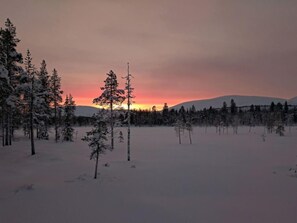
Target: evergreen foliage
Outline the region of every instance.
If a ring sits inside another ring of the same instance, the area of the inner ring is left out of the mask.
[[[40,97],[42,102],[41,106],[39,106],[40,113],[44,114],[43,115],[37,128],[37,138],[39,139],[43,139],[48,140],[49,138],[48,129],[50,124],[51,110],[50,103],[51,105],[51,99],[53,98],[50,86],[50,76],[48,73],[45,60],[43,60],[41,64],[39,72],[37,72],[37,81],[40,83],[39,96]]]
[[[22,64],[22,54],[18,53],[16,49],[17,45],[20,40],[16,36],[16,28],[9,19],[7,19],[3,28],[0,29],[0,93],[0,106],[2,117],[1,121],[3,134],[2,141],[2,146],[7,146],[12,144],[12,138],[14,127],[13,117],[17,115],[17,102],[16,87],[18,86],[20,73],[22,72],[22,67],[19,65]]]
[[[100,112],[96,114],[92,117],[95,119],[94,125],[92,130],[86,133],[86,136],[83,137],[82,140],[88,142],[88,146],[92,148],[91,149],[90,159],[95,159],[96,163],[95,166],[95,170],[94,179],[98,178],[97,177],[97,173],[99,156],[100,154],[104,154],[107,150],[111,150],[112,148],[108,145],[106,144],[108,139],[107,137],[108,131],[106,119],[103,112]]]
[[[74,113],[76,108],[75,105],[75,103],[71,94],[68,96],[67,94],[64,104],[64,126],[62,132],[64,142],[65,141],[73,141],[73,134],[74,132],[73,123],[75,115]]]
[[[55,139],[56,143],[58,141],[60,137],[59,128],[61,124],[60,122],[61,118],[61,111],[60,107],[61,107],[60,103],[62,102],[62,96],[63,92],[61,89],[61,79],[58,75],[58,73],[56,69],[54,69],[51,77],[50,78],[50,82],[51,96],[52,96],[51,100],[51,104],[53,108],[54,112],[54,117],[55,135]]]
[[[102,91],[101,95],[93,100],[93,104],[94,103],[103,107],[107,105],[110,111],[110,117],[109,119],[111,131],[110,130],[111,136],[111,144],[112,150],[114,147],[114,126],[115,122],[114,117],[114,106],[117,105],[121,105],[125,99],[124,94],[124,90],[120,89],[118,89],[118,85],[117,76],[112,70],[108,73],[107,72],[107,77],[105,81],[104,80],[105,86],[100,88]]]

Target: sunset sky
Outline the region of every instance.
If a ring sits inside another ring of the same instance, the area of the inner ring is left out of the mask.
[[[62,86],[65,93],[72,93],[77,105],[92,105],[92,99],[98,96],[107,72],[112,69],[119,77],[120,87],[124,87],[124,82],[120,77],[126,74],[127,62],[130,62],[130,70],[134,78],[132,82],[135,92],[136,107],[149,107],[156,105],[160,108],[166,102],[171,106],[184,101],[200,99],[232,94],[270,96],[289,98],[297,96],[297,0],[148,0],[0,0],[0,21],[2,28],[6,18],[10,18],[17,29],[17,34],[21,41],[17,50],[25,54],[26,49],[30,49],[35,64],[39,67],[41,60],[46,59],[49,71],[56,67],[62,79]]]

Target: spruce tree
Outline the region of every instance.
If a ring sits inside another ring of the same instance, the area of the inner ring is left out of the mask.
[[[54,113],[54,119],[55,137],[55,141],[57,142],[60,137],[59,131],[59,127],[61,123],[59,123],[59,116],[60,104],[62,101],[62,96],[63,92],[61,89],[61,79],[58,75],[58,73],[56,69],[54,69],[51,77],[50,78],[50,86],[52,99],[51,97],[51,103],[53,107]]]
[[[52,94],[50,86],[50,76],[48,73],[45,60],[43,60],[41,64],[39,72],[37,72],[37,79],[40,83],[39,96],[42,100],[42,106],[40,106],[40,111],[43,115],[43,117],[37,129],[37,137],[40,139],[45,139],[47,140],[49,138],[48,129],[50,122],[51,113],[51,109],[50,105],[52,97]]]
[[[29,134],[31,142],[31,155],[35,154],[34,131],[35,127],[39,126],[42,121],[43,117],[43,110],[42,108],[43,104],[43,100],[40,96],[41,89],[41,85],[36,76],[37,72],[32,62],[31,52],[28,49],[25,59],[25,72],[21,75],[19,88],[17,88],[20,95],[22,99],[21,99],[23,119],[24,126],[29,129]]]
[[[166,126],[168,124],[169,120],[169,109],[167,103],[164,103],[163,109],[162,110],[162,114],[163,122]]]
[[[62,132],[64,142],[65,141],[73,141],[73,134],[74,132],[73,123],[75,116],[74,111],[75,113],[76,106],[75,108],[75,103],[71,94],[68,96],[67,94],[64,104],[64,126]]]
[[[235,115],[237,112],[237,107],[235,102],[234,99],[231,99],[231,104],[230,109],[231,115]]]
[[[101,95],[93,100],[93,104],[94,103],[101,106],[108,106],[110,111],[110,118],[109,123],[110,121],[111,135],[111,147],[113,150],[114,146],[114,106],[117,105],[121,105],[122,103],[125,99],[124,94],[124,90],[120,89],[118,89],[118,83],[116,74],[111,70],[108,74],[107,72],[107,77],[105,81],[103,82],[105,83],[104,87],[99,88],[103,91]]]
[[[0,95],[1,97],[0,102],[1,112],[3,117],[2,120],[3,131],[2,144],[3,146],[7,145],[11,145],[12,140],[13,124],[13,118],[16,113],[17,109],[17,103],[16,105],[17,98],[15,90],[19,83],[19,76],[22,71],[20,64],[22,63],[22,55],[16,51],[16,47],[20,40],[16,36],[16,28],[8,18],[5,23],[4,29],[0,28],[0,68],[1,72],[0,79]]]

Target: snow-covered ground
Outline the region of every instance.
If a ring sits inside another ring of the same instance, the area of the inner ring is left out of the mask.
[[[229,134],[217,135],[214,128],[209,128],[205,134],[205,128],[195,128],[193,134],[193,145],[189,144],[187,138],[183,138],[183,144],[179,145],[173,128],[165,127],[134,127],[132,131],[131,162],[126,162],[126,143],[118,144],[113,152],[109,152],[100,158],[99,179],[93,180],[94,162],[89,160],[90,149],[80,139],[88,128],[78,128],[78,135],[74,143],[56,143],[52,140],[47,142],[36,141],[37,156],[30,157],[29,141],[19,137],[12,147],[0,148],[0,223],[7,223],[96,223],[198,223],[297,223],[297,175],[290,168],[296,168],[297,160],[297,129],[292,127],[292,133],[282,137],[273,134],[267,136],[265,142],[261,136],[264,128],[254,128],[250,134],[247,128],[240,128],[238,135]],[[105,167],[104,163],[109,163],[109,167]]]

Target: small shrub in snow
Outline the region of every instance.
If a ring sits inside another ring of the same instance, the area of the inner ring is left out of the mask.
[[[123,143],[124,141],[124,139],[122,131],[119,132],[119,138],[118,136],[119,142],[119,143]]]
[[[276,134],[278,134],[280,136],[284,136],[285,129],[283,123],[279,123],[277,126],[275,132],[276,130]]]

